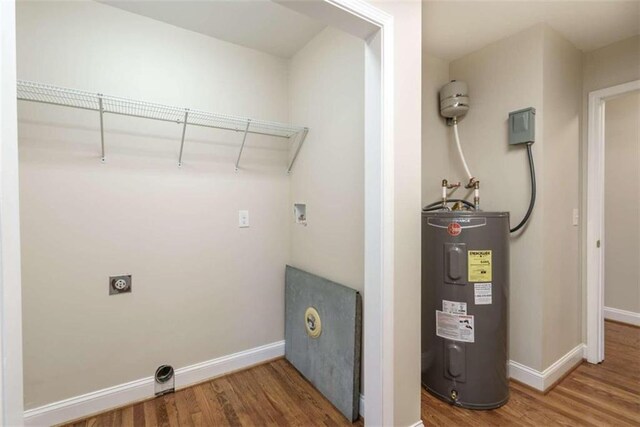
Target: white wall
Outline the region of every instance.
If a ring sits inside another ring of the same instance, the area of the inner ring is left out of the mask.
[[[537,370],[541,371],[580,343],[580,289],[578,273],[578,229],[572,225],[572,210],[578,207],[578,154],[580,135],[580,118],[582,54],[551,28],[540,24],[494,43],[450,63],[448,78],[468,82],[471,108],[459,125],[462,143],[471,171],[481,181],[481,202],[483,210],[510,211],[512,227],[520,222],[529,204],[530,182],[525,146],[508,146],[507,121],[509,112],[526,107],[536,107],[536,140],[533,147],[537,179],[537,203],[529,222],[522,231],[511,235],[510,332],[510,359]],[[450,130],[443,133],[436,120],[431,134],[425,133],[424,145],[433,155],[423,153],[423,201],[433,201],[439,197],[438,183],[441,178],[465,182],[466,178],[455,149]],[[425,121],[434,121],[434,117],[426,117],[428,105],[437,105],[432,98],[435,87],[444,81],[443,64],[432,61],[424,61],[425,85]],[[458,189],[456,196],[468,194]],[[439,113],[432,107],[431,116]],[[556,245],[559,238],[564,244]]]
[[[439,114],[439,91],[441,87],[449,82],[449,62],[436,57],[423,50],[422,61],[422,162],[424,166],[422,172],[422,202],[423,206],[435,201],[439,200],[442,178],[449,179],[452,161],[450,157],[451,149],[450,128],[446,126],[445,119]]]
[[[605,252],[605,306],[633,312],[640,313],[640,92],[634,92],[606,102],[605,121],[605,231],[606,235]]]
[[[327,27],[291,58],[289,78],[290,114],[292,122],[303,123],[312,129],[292,171],[290,186],[290,213],[288,219],[291,224],[291,265],[332,280],[357,290],[362,294],[364,290],[364,41],[334,28]],[[307,225],[294,224],[293,203],[306,203]]]
[[[112,116],[105,116],[107,164],[100,164],[98,118],[94,113],[21,103],[19,124],[23,262],[25,399],[26,409],[151,375],[159,364],[168,363],[180,367],[283,339],[283,271],[289,259],[289,228],[291,219],[286,145],[249,136],[252,147],[246,149],[241,173],[232,172],[241,135],[188,128],[183,168],[176,167],[181,126]],[[18,3],[18,78],[162,103],[280,121],[288,121],[288,65],[285,60],[226,43],[93,2]],[[133,274],[132,294],[108,297],[108,275]],[[238,229],[238,209],[249,209],[251,228]]]
[[[582,53],[555,30],[545,25],[544,32],[543,108],[544,112],[543,151],[544,159],[538,170],[543,188],[539,206],[543,215],[544,238],[543,261],[544,304],[543,319],[543,368],[548,367],[581,343],[581,306],[580,302],[581,288],[579,277],[579,228],[573,225],[573,209],[579,208],[579,154],[582,87]]]
[[[304,124],[312,129],[298,158],[291,177],[290,213],[286,219],[293,223],[293,203],[307,203],[307,225],[293,224],[291,234],[291,263],[295,266],[343,284],[362,292],[364,287],[364,41],[335,29],[329,27],[316,36],[292,58],[290,70],[290,113],[292,122]]]
[[[583,74],[584,86],[583,86],[585,97],[592,91],[639,79],[640,77],[640,34],[586,53],[584,57],[584,70]],[[587,114],[585,103],[584,114]]]
[[[544,116],[543,105],[543,26],[537,26],[490,45],[476,52],[451,62],[449,78],[468,82],[471,108],[459,125],[461,142],[472,173],[480,179],[482,209],[489,211],[510,211],[512,226],[516,225],[524,215],[529,203],[530,186],[526,152],[523,146],[510,147],[507,141],[508,112],[528,107],[536,107],[536,141],[533,148],[538,174],[539,201],[525,229],[511,238],[510,329],[509,338],[511,359],[537,369],[542,368],[542,358],[543,264],[543,218],[540,200],[544,197],[544,184],[546,177],[542,174],[544,150],[543,131]],[[464,173],[457,156],[451,154],[451,178],[465,182]]]

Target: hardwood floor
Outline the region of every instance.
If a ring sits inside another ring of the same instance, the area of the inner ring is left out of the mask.
[[[77,426],[261,426],[269,425],[322,426],[338,426],[351,424],[325,399],[283,358],[275,361],[181,390],[175,393],[104,413],[68,425]],[[455,408],[422,391],[422,418],[425,426],[462,426],[495,425],[550,426],[554,425],[579,426],[640,426],[640,329],[606,321],[606,360],[600,365],[582,364],[546,395],[514,382],[511,383],[511,399],[504,407],[491,411],[474,411]],[[355,426],[364,425],[360,419]]]
[[[118,426],[310,426],[316,425],[337,426],[353,425],[284,359],[279,359],[274,361],[177,391],[177,392],[94,416],[68,425],[81,427]],[[363,426],[363,421],[359,420],[354,426]]]
[[[475,411],[455,408],[435,398],[425,391],[422,391],[422,418],[425,426],[468,426],[475,425],[544,426],[560,425],[573,426],[640,426],[640,329],[634,327],[611,322],[605,322],[605,350],[606,360],[597,366],[584,362],[546,395],[515,382],[511,382],[511,393],[509,402],[501,408],[491,411]]]

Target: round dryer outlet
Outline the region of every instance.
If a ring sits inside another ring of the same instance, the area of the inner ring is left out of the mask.
[[[125,275],[123,276],[111,276],[109,279],[109,294],[112,295],[131,292],[131,275]]]

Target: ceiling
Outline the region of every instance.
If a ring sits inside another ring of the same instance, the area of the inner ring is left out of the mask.
[[[192,31],[281,57],[288,58],[292,56],[321,31],[326,26],[269,0],[229,1],[204,0],[196,1],[189,0],[179,1],[115,0],[98,0],[99,2]]]
[[[423,6],[423,50],[431,55],[447,60],[453,60],[475,51],[489,44],[539,23],[546,23],[559,32],[579,49],[586,52],[635,35],[640,34],[640,1],[570,1],[566,0],[546,1],[441,1],[426,0]]]

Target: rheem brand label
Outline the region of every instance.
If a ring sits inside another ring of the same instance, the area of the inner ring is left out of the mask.
[[[448,233],[452,236],[457,236],[461,234],[462,228],[460,224],[456,222],[452,222],[448,225],[447,229]]]

